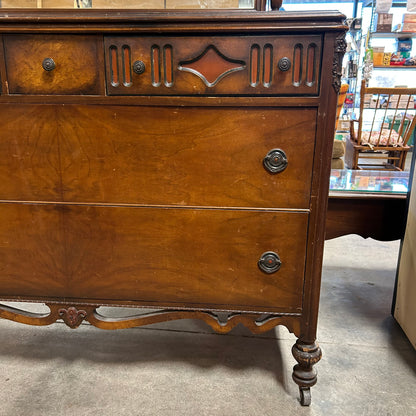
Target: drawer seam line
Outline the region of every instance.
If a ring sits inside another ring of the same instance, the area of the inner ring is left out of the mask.
[[[173,205],[151,204],[118,203],[103,203],[99,202],[95,203],[91,202],[74,202],[52,201],[38,201],[8,200],[0,200],[0,204],[11,204],[34,205],[84,206],[101,207],[112,207],[116,208],[120,207],[131,208],[146,208],[167,209],[210,210],[215,210],[250,211],[279,212],[299,212],[310,213],[310,209],[304,208],[275,208],[255,207],[211,206],[203,206],[193,205],[185,206]]]

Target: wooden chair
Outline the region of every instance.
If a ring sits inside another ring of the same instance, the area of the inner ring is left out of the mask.
[[[363,80],[360,95],[360,110],[359,121],[351,120],[350,137],[346,142],[345,163],[349,169],[383,169],[403,170],[407,153],[410,147],[408,143],[416,123],[414,100],[416,93],[416,88],[367,88]],[[375,165],[374,161],[380,162]]]
[[[341,84],[341,87],[339,92],[337,104],[336,121],[336,129],[338,123],[342,108],[343,108],[349,86],[348,84]]]

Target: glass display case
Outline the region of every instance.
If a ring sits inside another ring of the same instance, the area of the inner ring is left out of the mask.
[[[326,225],[326,240],[350,234],[357,234],[365,238],[371,238],[382,241],[391,241],[400,239],[404,235],[407,206],[407,193],[409,185],[409,171],[379,171],[361,170],[357,171],[347,170],[331,170],[330,187]]]
[[[334,169],[331,171],[330,184],[330,191],[337,192],[355,192],[365,194],[380,193],[384,193],[400,195],[406,195],[408,191],[409,175],[409,171],[383,171],[361,170],[338,170]]]

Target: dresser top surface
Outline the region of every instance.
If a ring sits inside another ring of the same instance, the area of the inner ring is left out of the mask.
[[[45,26],[55,25],[61,27],[79,27],[80,23],[86,27],[94,26],[117,27],[128,25],[130,29],[147,27],[157,25],[160,30],[169,27],[172,31],[172,25],[185,26],[198,25],[198,30],[204,27],[210,30],[231,30],[236,29],[243,31],[258,28],[265,30],[284,30],[291,29],[315,31],[340,30],[345,30],[344,22],[345,16],[337,11],[301,12],[240,10],[129,10],[115,9],[103,10],[91,9],[87,10],[59,9],[0,9],[0,30],[5,30],[12,27],[17,28],[27,25],[35,25],[40,29]]]

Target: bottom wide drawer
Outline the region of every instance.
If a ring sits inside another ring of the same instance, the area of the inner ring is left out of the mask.
[[[96,206],[51,204],[39,205],[4,203],[0,206],[0,298],[50,299],[61,298],[104,302],[112,301],[169,306],[261,310],[288,312],[300,312],[302,305],[308,213],[249,210],[239,210]]]

